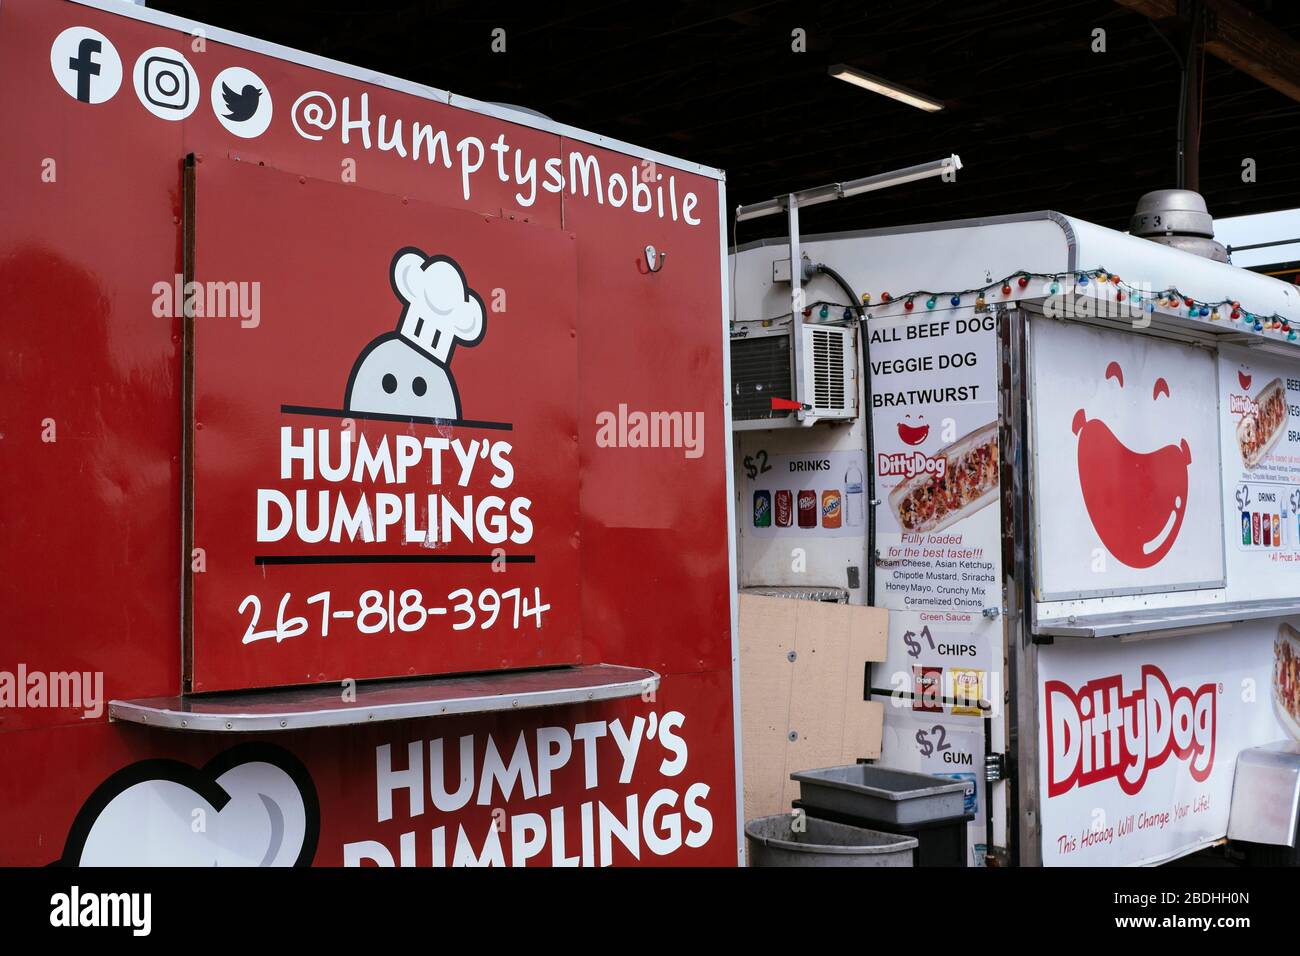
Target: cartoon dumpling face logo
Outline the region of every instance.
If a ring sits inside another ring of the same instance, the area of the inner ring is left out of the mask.
[[[930,427],[922,414],[916,420],[912,420],[912,416],[909,414],[904,416],[904,420],[897,422],[897,429],[900,439],[905,443],[912,446],[919,446],[928,438]]]
[[[475,346],[485,334],[485,310],[482,298],[468,286],[463,270],[451,257],[427,254],[415,247],[400,248],[392,260],[390,280],[394,293],[403,305],[396,330],[376,337],[362,351],[352,369],[346,389],[344,407],[349,412],[455,420],[461,418],[460,396],[450,367],[456,345]]]
[[[73,866],[211,866],[274,867],[310,865],[315,855],[319,832],[320,809],[314,785],[303,764],[282,748],[260,742],[231,747],[200,768],[169,759],[144,760],[124,767],[101,784],[82,807],[72,825],[60,863]]]
[[[1090,418],[1082,407],[1073,416],[1072,429],[1078,440],[1078,472],[1084,503],[1093,526],[1108,551],[1123,564],[1141,570],[1159,563],[1174,546],[1186,513],[1192,452],[1185,437],[1148,452],[1138,452],[1125,445],[1101,418]],[[1162,376],[1154,381],[1151,402],[1170,398],[1170,386]],[[1117,362],[1111,361],[1104,376],[1122,389],[1124,385],[1123,370]]]

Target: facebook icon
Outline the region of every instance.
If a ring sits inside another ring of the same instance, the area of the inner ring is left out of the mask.
[[[103,46],[99,40],[87,37],[80,40],[77,55],[69,59],[69,66],[76,74],[76,88],[75,97],[79,102],[90,103],[90,82],[91,76],[101,74],[101,65],[93,58],[93,54],[101,53]]]
[[[122,80],[122,65],[118,54],[112,43],[102,34],[88,27],[69,27],[57,36],[51,48],[50,61],[55,78],[67,94],[82,103],[97,104],[107,101],[118,91]]]

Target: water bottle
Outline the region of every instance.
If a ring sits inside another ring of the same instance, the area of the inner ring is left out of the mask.
[[[845,521],[848,526],[856,527],[863,525],[864,515],[864,499],[863,476],[861,470],[855,465],[851,465],[845,475]]]

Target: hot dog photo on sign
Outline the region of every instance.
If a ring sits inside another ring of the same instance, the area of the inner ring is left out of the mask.
[[[936,451],[931,459],[937,466],[931,471],[923,470],[897,485],[888,495],[889,504],[903,532],[932,532],[941,530],[995,501],[998,493],[998,465],[997,422],[990,422]]]
[[[1243,465],[1248,469],[1255,469],[1271,451],[1285,433],[1289,417],[1284,387],[1281,378],[1274,378],[1257,391],[1251,401],[1243,406],[1236,430],[1237,441]],[[1244,390],[1248,390],[1252,382],[1252,376],[1243,371],[1238,371],[1238,379]]]
[[[1274,709],[1279,722],[1295,740],[1300,740],[1300,633],[1291,623],[1283,622],[1279,626],[1274,645],[1273,698]]]

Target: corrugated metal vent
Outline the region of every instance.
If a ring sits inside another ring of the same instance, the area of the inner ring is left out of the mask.
[[[812,371],[814,394],[813,405],[818,409],[840,409],[845,407],[845,390],[844,334],[841,330],[814,328],[812,332]]]

